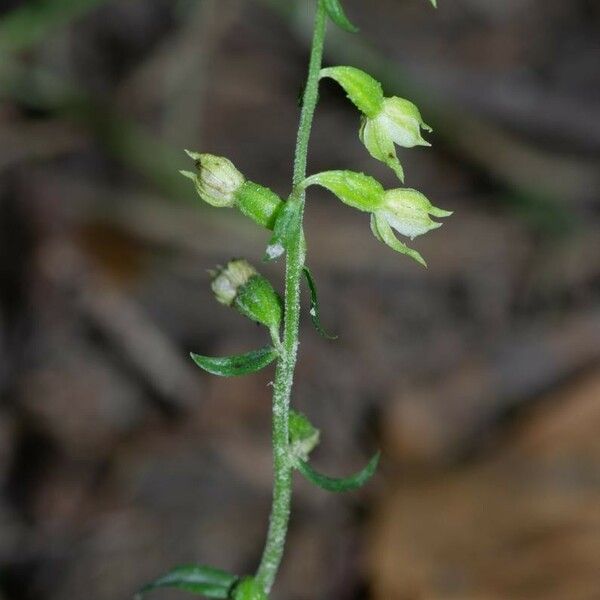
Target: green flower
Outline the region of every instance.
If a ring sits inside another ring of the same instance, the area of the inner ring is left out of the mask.
[[[424,266],[427,264],[420,253],[410,248],[395,237],[394,231],[412,240],[417,237],[442,226],[442,223],[433,220],[431,216],[439,218],[450,216],[452,212],[435,207],[424,195],[416,190],[407,188],[403,189],[395,189],[385,192],[383,205],[372,213],[371,222],[371,229],[376,238],[395,250],[409,256]]]
[[[350,171],[328,171],[311,176],[304,181],[303,186],[319,185],[329,190],[347,205],[362,211],[371,213],[371,227],[376,238],[395,250],[409,256],[426,267],[426,263],[420,254],[397,239],[394,230],[399,234],[413,239],[430,231],[441,227],[442,223],[435,221],[430,217],[444,218],[453,213],[436,207],[420,192],[406,187],[386,191],[378,181],[367,175]]]
[[[404,172],[396,153],[396,145],[406,148],[411,148],[417,146],[431,146],[421,135],[421,129],[431,132],[432,130],[423,120],[417,107],[409,101],[398,97],[392,97],[383,99],[381,110],[374,117],[363,116],[359,137],[372,157],[388,165],[396,174],[400,180],[404,182]]]
[[[359,137],[372,157],[388,165],[396,174],[400,180],[404,182],[404,173],[396,152],[396,145],[406,148],[431,145],[421,136],[421,130],[433,131],[423,120],[419,110],[411,101],[397,97],[385,97],[380,83],[364,71],[353,67],[339,66],[321,70],[321,77],[332,78],[342,86],[348,97],[363,114]]]

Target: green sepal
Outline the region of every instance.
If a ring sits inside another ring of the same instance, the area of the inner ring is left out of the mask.
[[[263,260],[268,261],[276,260],[284,254],[288,249],[292,241],[299,235],[302,205],[298,199],[294,198],[290,198],[281,208],[276,218],[273,230],[273,234],[270,240]]]
[[[258,274],[251,277],[244,285],[239,288],[237,295],[232,305],[243,315],[270,328],[279,328],[283,317],[283,302],[281,298],[266,279],[262,275]]]
[[[384,99],[383,89],[380,83],[367,73],[357,68],[349,66],[338,66],[321,69],[320,78],[330,78],[336,81],[345,91],[351,102],[363,113],[369,118],[373,118],[379,114],[383,107]]]
[[[173,588],[204,596],[205,598],[226,599],[230,597],[231,590],[239,578],[227,572],[207,566],[193,565],[188,565],[175,568],[165,575],[145,586],[136,594],[136,600],[140,599],[147,593],[154,590],[164,588]]]
[[[271,346],[266,346],[264,348],[244,354],[225,357],[212,357],[204,356],[192,353],[190,355],[193,361],[202,369],[214,375],[226,377],[239,376],[254,373],[260,371],[271,363],[277,358],[278,354],[277,350]]]
[[[434,8],[437,8],[437,0],[430,0],[430,1]]]
[[[320,316],[320,312],[318,294],[315,281],[309,268],[305,266],[303,268],[303,272],[306,278],[310,293],[311,299],[310,311],[309,312],[313,325],[319,334],[323,337],[330,340],[334,340],[339,337],[336,335],[332,335],[326,332],[321,323]]]
[[[357,33],[360,29],[353,25],[346,15],[344,10],[341,5],[340,0],[325,0],[324,2],[326,11],[333,22],[342,29],[351,33]]]
[[[305,461],[301,460],[297,461],[296,466],[302,475],[317,486],[327,491],[338,493],[339,492],[345,492],[355,490],[361,487],[372,477],[376,470],[380,459],[379,451],[362,470],[347,478],[334,478],[321,474],[314,469]]]
[[[391,227],[385,218],[381,215],[373,214],[371,217],[371,229],[375,237],[395,251],[408,256],[427,269],[427,263],[419,252],[410,248],[396,237]]]
[[[268,597],[258,582],[254,577],[245,577],[237,583],[231,594],[232,600],[268,600]]]
[[[344,170],[322,172],[311,176],[303,182],[302,186],[306,188],[312,185],[319,185],[327,189],[335,195],[343,202],[352,207],[363,211],[370,212],[378,210],[383,204],[385,193],[383,186],[375,179],[362,173]]]
[[[272,230],[278,215],[284,204],[280,197],[268,188],[250,181],[245,181],[235,194],[235,204],[242,214],[248,217],[258,224]]]
[[[294,459],[307,460],[310,454],[320,442],[320,431],[312,425],[306,416],[301,413],[291,409],[289,416],[289,435],[290,451]]]
[[[389,135],[388,131],[381,124],[378,119],[370,119],[364,116],[361,122],[361,126],[359,132],[359,137],[369,153],[373,158],[385,164],[392,169],[400,181],[404,183],[404,170],[398,158],[394,141]]]

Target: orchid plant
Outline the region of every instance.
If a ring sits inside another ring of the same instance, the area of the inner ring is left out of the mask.
[[[271,233],[264,257],[265,262],[286,258],[285,293],[282,299],[269,282],[246,259],[234,260],[213,273],[212,290],[220,303],[234,308],[244,316],[266,327],[271,342],[264,347],[241,355],[220,357],[191,354],[193,361],[203,370],[214,375],[229,377],[254,373],[275,362],[272,433],[274,473],[273,501],[267,537],[261,561],[255,574],[241,577],[209,566],[191,565],[178,567],[142,588],[138,596],[160,588],[177,588],[208,598],[239,600],[266,600],[271,592],[283,555],[290,514],[293,472],[298,471],[313,484],[332,492],[350,491],[363,486],[375,472],[379,459],[378,452],[361,471],[349,477],[335,478],[320,473],[309,464],[310,453],[319,443],[319,432],[304,415],[291,409],[290,403],[298,349],[301,281],[305,277],[311,296],[310,316],[319,334],[331,338],[321,325],[316,284],[307,264],[303,218],[307,189],[315,185],[326,189],[350,207],[369,213],[373,235],[389,247],[425,266],[425,261],[419,252],[400,240],[396,234],[412,239],[442,225],[432,218],[448,217],[451,213],[436,207],[419,191],[403,187],[387,190],[375,179],[364,174],[346,170],[332,170],[307,176],[307,153],[320,80],[328,77],[339,84],[361,114],[359,137],[371,156],[389,167],[400,181],[404,183],[404,173],[395,147],[429,146],[422,133],[431,131],[414,104],[404,98],[384,96],[381,84],[364,71],[348,66],[322,67],[325,34],[329,20],[348,32],[358,31],[346,16],[339,0],[317,0],[311,54],[298,132],[291,194],[284,200],[267,187],[247,180],[228,158],[187,151],[197,168],[181,173],[192,181],[200,198],[211,206],[234,208]]]

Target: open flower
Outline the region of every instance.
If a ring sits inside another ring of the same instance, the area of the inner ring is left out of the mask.
[[[360,132],[360,139],[372,157],[388,165],[396,174],[400,180],[404,182],[404,172],[396,153],[395,145],[407,148],[431,145],[421,136],[421,129],[431,132],[432,130],[423,120],[417,107],[409,101],[398,97],[392,97],[383,99],[381,110],[374,117],[363,116]]]
[[[414,189],[404,188],[385,190],[379,182],[370,176],[350,171],[328,171],[311,176],[304,181],[303,186],[319,185],[329,190],[346,204],[362,211],[371,213],[371,227],[375,237],[396,251],[409,256],[424,266],[426,264],[420,253],[398,240],[394,232],[412,239],[440,227],[442,223],[433,220],[432,217],[440,218],[450,216],[452,212],[435,207],[422,193]]]
[[[435,207],[424,195],[416,190],[407,188],[390,190],[384,193],[384,200],[380,208],[372,212],[371,228],[375,237],[393,249],[409,256],[426,267],[426,263],[420,254],[397,239],[393,231],[412,239],[442,226],[442,223],[433,220],[431,216],[439,218],[450,216],[452,212]]]
[[[421,136],[421,130],[433,131],[423,120],[419,110],[411,101],[397,97],[385,97],[380,83],[363,71],[354,67],[338,66],[321,70],[321,77],[332,78],[342,86],[350,99],[363,114],[359,137],[372,157],[388,165],[396,174],[400,180],[404,182],[404,173],[396,152],[396,145],[406,148],[431,145]]]

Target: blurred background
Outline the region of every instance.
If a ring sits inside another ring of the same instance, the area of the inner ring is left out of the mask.
[[[322,444],[313,457],[320,470],[339,475],[356,471],[379,446],[384,455],[374,482],[358,493],[333,497],[298,479],[287,555],[273,599],[286,600],[598,600],[600,593],[600,4],[597,0],[440,0],[437,12],[424,0],[345,0],[348,15],[362,28],[357,37],[331,29],[325,62],[364,67],[383,81],[387,92],[415,100],[433,128],[432,148],[400,152],[409,185],[421,189],[438,206],[457,211],[441,230],[414,243],[430,263],[427,271],[375,241],[366,218],[319,191],[311,192],[307,215],[309,262],[320,285],[324,324],[341,336],[335,343],[317,337],[305,312],[294,404],[322,429]],[[212,299],[207,270],[237,255],[259,262],[268,237],[235,212],[202,206],[178,170],[192,167],[182,148],[225,154],[250,178],[287,195],[310,31],[312,0],[3,0],[0,15],[0,600],[113,600],[130,597],[137,587],[179,563],[201,562],[247,574],[255,569],[264,542],[271,494],[269,371],[238,380],[213,379],[194,367],[187,353],[222,354],[249,350],[264,342],[264,332]],[[358,116],[338,87],[324,82],[311,145],[310,171],[346,167],[375,175],[389,187],[397,185],[392,173],[370,159],[357,139]],[[275,281],[281,281],[281,265],[262,268]],[[156,599],[186,596],[165,592]]]

